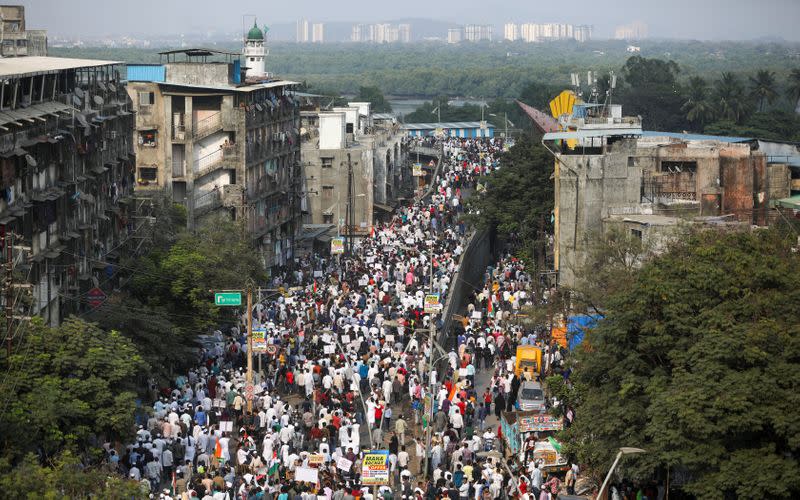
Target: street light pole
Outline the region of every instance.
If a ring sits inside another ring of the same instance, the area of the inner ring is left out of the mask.
[[[645,453],[646,451],[642,449],[638,448],[626,447],[621,447],[607,475],[604,480],[598,493],[596,498],[600,500],[605,489],[618,463],[622,456],[628,454],[632,454]]]
[[[252,293],[253,289],[252,284],[248,283],[247,288],[247,341],[248,345],[247,352],[247,364],[246,387],[247,411],[248,415],[252,415],[252,401],[254,396],[253,379],[253,359],[252,320]]]

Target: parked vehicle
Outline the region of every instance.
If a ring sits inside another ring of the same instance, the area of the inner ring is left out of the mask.
[[[520,386],[517,399],[517,405],[519,410],[524,411],[533,411],[544,412],[546,409],[545,397],[540,383],[533,381],[525,381]]]

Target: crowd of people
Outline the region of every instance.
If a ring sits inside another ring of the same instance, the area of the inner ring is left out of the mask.
[[[513,321],[516,314],[533,300],[532,281],[522,262],[506,254],[486,271],[483,287],[478,287],[443,347],[430,333],[443,325],[439,313],[426,313],[426,297],[435,296],[444,304],[454,284],[468,237],[464,219],[464,198],[495,168],[504,146],[502,140],[449,138],[440,143],[444,162],[429,194],[397,210],[389,220],[377,224],[371,237],[361,239],[353,255],[305,257],[293,273],[280,276],[270,285],[281,292],[262,299],[242,315],[242,325],[250,314],[255,329],[264,331],[252,387],[246,384],[248,338],[241,327],[215,332],[202,352],[199,366],[176,378],[172,387],[151,386],[154,403],[146,421],[142,421],[133,444],[105,444],[110,462],[154,498],[255,499],[324,498],[328,500],[416,498],[491,499],[505,498],[548,499],[562,488],[557,477],[547,477],[534,462],[515,455],[506,461],[498,417],[513,408],[519,382],[512,367],[516,345],[538,343],[545,348],[546,371],[560,364],[564,353],[541,332],[525,330]],[[389,483],[373,486],[375,478],[361,475],[365,457],[372,450],[387,450],[385,472]],[[486,390],[479,390],[475,375],[486,370]]]

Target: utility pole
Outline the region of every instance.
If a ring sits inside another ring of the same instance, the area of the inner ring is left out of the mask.
[[[254,396],[253,379],[253,357],[252,353],[253,349],[252,334],[252,296],[253,288],[251,283],[247,283],[247,338],[248,345],[247,354],[247,372],[246,379],[247,411],[248,415],[252,415],[252,401]]]
[[[13,310],[13,260],[12,237],[11,233],[6,226],[4,237],[5,258],[6,256],[5,269],[6,273],[4,287],[5,285],[5,293],[6,305],[5,309],[6,321],[6,331],[7,353],[10,364],[10,358],[12,351],[12,332]]]
[[[346,239],[346,252],[348,256],[352,256],[353,248],[353,227],[354,215],[353,182],[353,172],[351,158],[351,154],[347,153],[348,173],[348,186],[346,210],[346,231],[345,235]]]

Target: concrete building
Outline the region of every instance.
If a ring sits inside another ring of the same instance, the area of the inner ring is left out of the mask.
[[[306,19],[299,19],[296,24],[296,43],[308,43],[310,40],[310,22]]]
[[[399,24],[398,26],[399,42],[404,43],[411,43],[411,24]]]
[[[306,187],[309,193],[308,202],[309,224],[337,224],[341,233],[345,232],[348,197],[349,170],[352,169],[353,230],[356,235],[368,235],[373,226],[375,218],[381,214],[389,214],[400,198],[413,189],[411,170],[407,164],[408,140],[392,114],[371,114],[370,104],[365,102],[351,102],[345,107],[335,107],[330,110],[301,111],[302,139],[301,157],[304,170]]]
[[[613,106],[607,116],[594,114],[600,109],[576,105],[566,131],[544,134],[544,140],[555,156],[555,268],[558,272],[560,285],[575,285],[575,277],[585,261],[590,241],[611,227],[626,227],[635,236],[657,242],[668,237],[681,220],[690,223],[707,223],[709,218],[747,225],[766,225],[775,217],[770,211],[770,200],[783,198],[790,195],[790,168],[784,163],[773,161],[748,139],[642,132],[638,118],[623,117],[619,106]]]
[[[312,43],[324,43],[324,23],[314,23],[312,31]]]
[[[471,42],[488,41],[492,41],[492,32],[493,28],[491,25],[487,25],[467,24],[464,29],[464,40]]]
[[[569,40],[573,39],[583,43],[591,39],[592,26],[575,26],[571,24],[557,23],[549,23],[545,24],[533,23],[524,23],[519,25],[513,24],[505,24],[505,36],[506,40],[510,40],[521,39],[529,43],[545,41]],[[516,35],[513,39],[509,37]]]
[[[648,28],[646,24],[637,21],[628,25],[619,26],[615,30],[614,38],[618,40],[641,40],[647,38],[648,32]]]
[[[504,40],[509,41],[517,41],[520,37],[520,29],[519,25],[512,23],[506,23],[504,26]]]
[[[223,214],[234,219],[246,218],[250,233],[261,253],[267,268],[285,263],[292,257],[292,248],[301,217],[299,150],[299,107],[293,96],[293,82],[265,78],[243,79],[239,54],[200,49],[187,49],[161,53],[162,65],[128,65],[128,90],[136,106],[137,194],[165,192],[187,207],[189,227],[194,226],[211,213]],[[255,26],[246,36],[248,42],[264,36]]]
[[[447,36],[447,42],[450,44],[456,44],[461,43],[464,38],[464,28],[449,28]]]
[[[574,26],[574,38],[579,42],[586,42],[592,40],[593,30],[593,26],[587,25]]]
[[[43,30],[28,30],[26,25],[24,5],[2,5],[0,9],[0,57],[34,56],[47,56],[47,32]]]
[[[368,26],[364,24],[356,24],[352,26],[351,35],[351,42],[368,42],[369,31]]]
[[[120,247],[144,235],[134,223],[135,200],[130,197],[134,186],[132,137],[134,128],[134,116],[120,76],[120,62],[29,56],[0,59],[0,164],[2,171],[2,196],[0,200],[0,224],[6,244],[14,244],[15,280],[22,278],[32,285],[30,305],[18,296],[13,301],[19,306],[15,313],[23,316],[38,315],[55,327],[64,316],[86,310],[88,296],[98,298],[117,285],[114,271]]]

